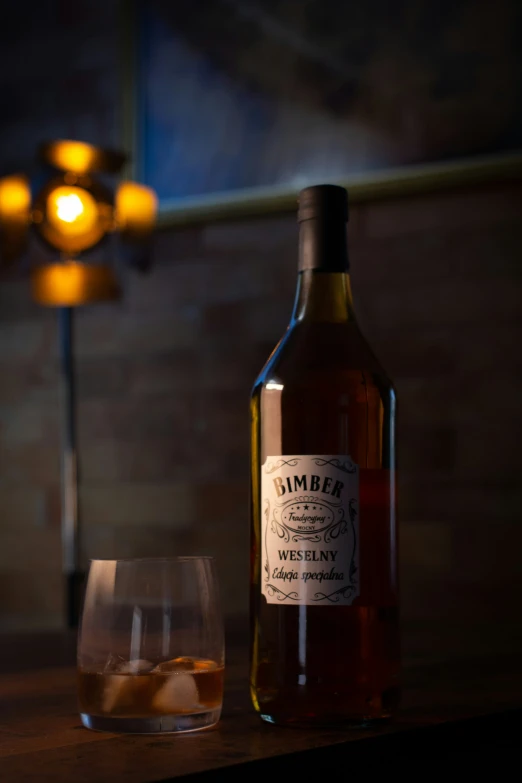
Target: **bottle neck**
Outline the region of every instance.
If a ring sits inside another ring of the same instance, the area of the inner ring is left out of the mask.
[[[325,272],[311,269],[307,269],[299,273],[296,295],[291,323],[302,322],[345,323],[349,321],[355,321],[349,275],[345,272]]]
[[[348,269],[347,236],[345,219],[323,217],[305,220],[300,224],[299,247],[299,276],[292,322],[309,321],[339,323],[354,320],[354,315]]]
[[[299,271],[314,270],[325,272],[348,272],[349,266],[348,260],[346,223],[344,219],[340,219],[336,216],[328,218],[324,217],[305,220],[300,223],[299,240]]]

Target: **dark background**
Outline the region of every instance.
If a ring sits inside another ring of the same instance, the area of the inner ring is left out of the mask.
[[[365,333],[396,385],[399,400],[400,530],[403,617],[410,649],[415,650],[415,630],[437,625],[433,649],[482,651],[516,641],[522,592],[521,459],[521,254],[522,183],[516,180],[354,205],[349,228],[356,310]],[[289,320],[296,274],[296,226],[293,214],[160,231],[154,239],[152,272],[147,276],[129,275],[121,302],[79,310],[75,346],[78,363],[80,488],[83,558],[204,553],[218,556],[226,612],[233,614],[247,611],[248,543],[248,393],[255,376]],[[60,394],[56,313],[31,303],[27,275],[18,268],[0,280],[0,630],[55,628],[63,625],[60,529]],[[78,138],[110,146],[120,145],[119,14],[117,3],[81,0],[73,3],[11,3],[0,24],[0,171],[29,169],[37,142],[54,137]]]
[[[513,0],[386,0],[349,1],[325,0],[143,0],[137,3],[136,41],[139,53],[140,113],[139,175],[158,192],[161,200],[274,185],[297,189],[321,181],[335,181],[383,169],[511,150],[522,147],[522,64],[520,56],[522,11]]]

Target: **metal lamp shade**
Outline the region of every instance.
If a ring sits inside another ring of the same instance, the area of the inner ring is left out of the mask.
[[[68,261],[63,263],[55,263],[37,267],[32,271],[31,278],[32,295],[35,301],[44,306],[57,307],[74,307],[102,301],[117,300],[120,295],[120,288],[113,269],[107,265],[94,265],[82,263],[75,261]]]

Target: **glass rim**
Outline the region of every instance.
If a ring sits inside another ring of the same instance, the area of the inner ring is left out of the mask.
[[[216,558],[214,556],[206,555],[186,555],[188,556],[144,557],[104,558],[89,558],[89,564],[96,563],[119,563],[123,562],[134,563],[158,563],[163,562],[170,563],[196,561],[211,561],[215,562]]]

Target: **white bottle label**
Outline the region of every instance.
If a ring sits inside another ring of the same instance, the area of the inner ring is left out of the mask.
[[[332,606],[337,605],[350,605],[359,594],[359,469],[349,456],[333,455],[268,456],[262,468],[261,490],[262,508],[262,592],[269,604]]]

